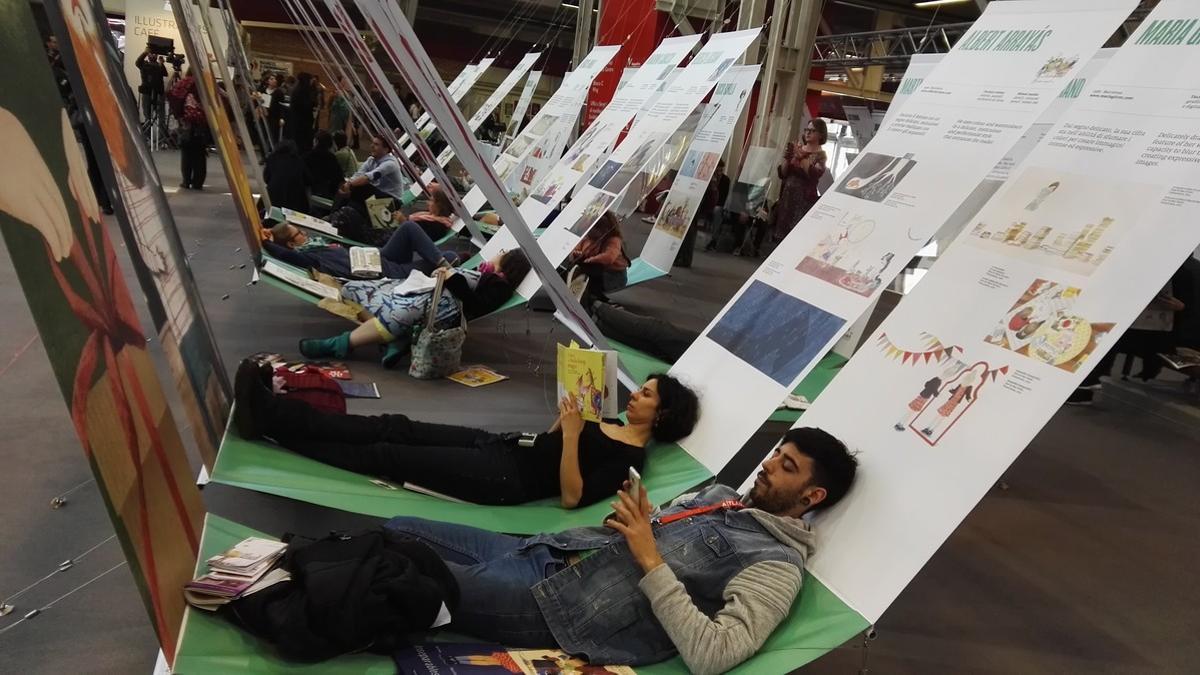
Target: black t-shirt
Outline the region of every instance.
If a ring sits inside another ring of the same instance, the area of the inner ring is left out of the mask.
[[[614,496],[628,475],[630,465],[640,472],[644,464],[646,449],[609,438],[597,423],[586,421],[579,439],[579,465],[583,483],[583,490],[578,506],[586,506]],[[559,475],[563,442],[562,432],[559,430],[538,435],[532,448],[517,448],[516,456],[525,488],[531,499],[545,498],[561,494]]]

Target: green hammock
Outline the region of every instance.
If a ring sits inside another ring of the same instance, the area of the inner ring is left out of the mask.
[[[621,365],[637,383],[644,382],[651,374],[669,371],[672,364],[610,338],[608,342],[613,349],[618,352]],[[824,357],[796,388],[793,393],[806,397],[811,403],[825,389],[847,361],[845,357],[831,352]],[[781,422],[793,424],[799,419],[802,411],[787,409],[778,409],[767,420],[771,422]]]
[[[363,653],[343,656],[322,663],[310,664],[284,661],[265,643],[213,613],[188,607],[177,646],[173,672],[179,675],[193,675],[247,673],[300,673],[325,675],[394,674],[396,666],[390,657]],[[835,648],[866,628],[869,624],[814,578],[806,575],[802,590],[788,617],[779,625],[756,655],[730,672],[740,675],[786,673],[812,661]],[[274,538],[212,514],[207,514],[196,570],[197,575],[204,571],[204,560],[231,547],[246,537]],[[688,672],[681,659],[676,658],[666,662],[637,668],[639,675],[681,675]],[[475,642],[479,639],[438,634],[438,641]]]
[[[513,506],[484,506],[454,502],[403,489],[391,489],[370,482],[374,478],[327,465],[262,440],[252,441],[240,437],[231,423],[221,444],[212,476],[213,482],[295,499],[327,507],[385,518],[400,515],[422,517],[474,526],[494,531],[526,534],[599,524],[612,509],[606,501],[573,510],[561,508],[557,497]],[[652,499],[658,502],[672,499],[711,478],[712,474],[677,445],[665,444],[650,447],[643,475],[644,483]]]

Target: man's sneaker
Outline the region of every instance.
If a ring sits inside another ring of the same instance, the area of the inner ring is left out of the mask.
[[[1066,403],[1068,405],[1093,405],[1095,393],[1092,389],[1077,388],[1069,397]]]

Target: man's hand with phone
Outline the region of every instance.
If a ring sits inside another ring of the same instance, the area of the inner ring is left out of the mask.
[[[631,469],[631,478],[636,476],[636,481],[632,480],[626,481],[623,489],[617,493],[617,500],[612,503],[614,514],[605,520],[605,525],[621,533],[625,538],[635,560],[645,573],[649,572],[664,563],[657,549],[650,518],[653,509],[645,489],[641,484],[640,477],[635,470]]]

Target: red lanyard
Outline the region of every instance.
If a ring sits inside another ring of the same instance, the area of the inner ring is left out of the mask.
[[[707,514],[721,509],[734,510],[744,508],[744,504],[740,500],[732,499],[730,500],[725,500],[715,504],[686,510],[652,519],[652,523],[660,525],[664,525],[695,516]]]

